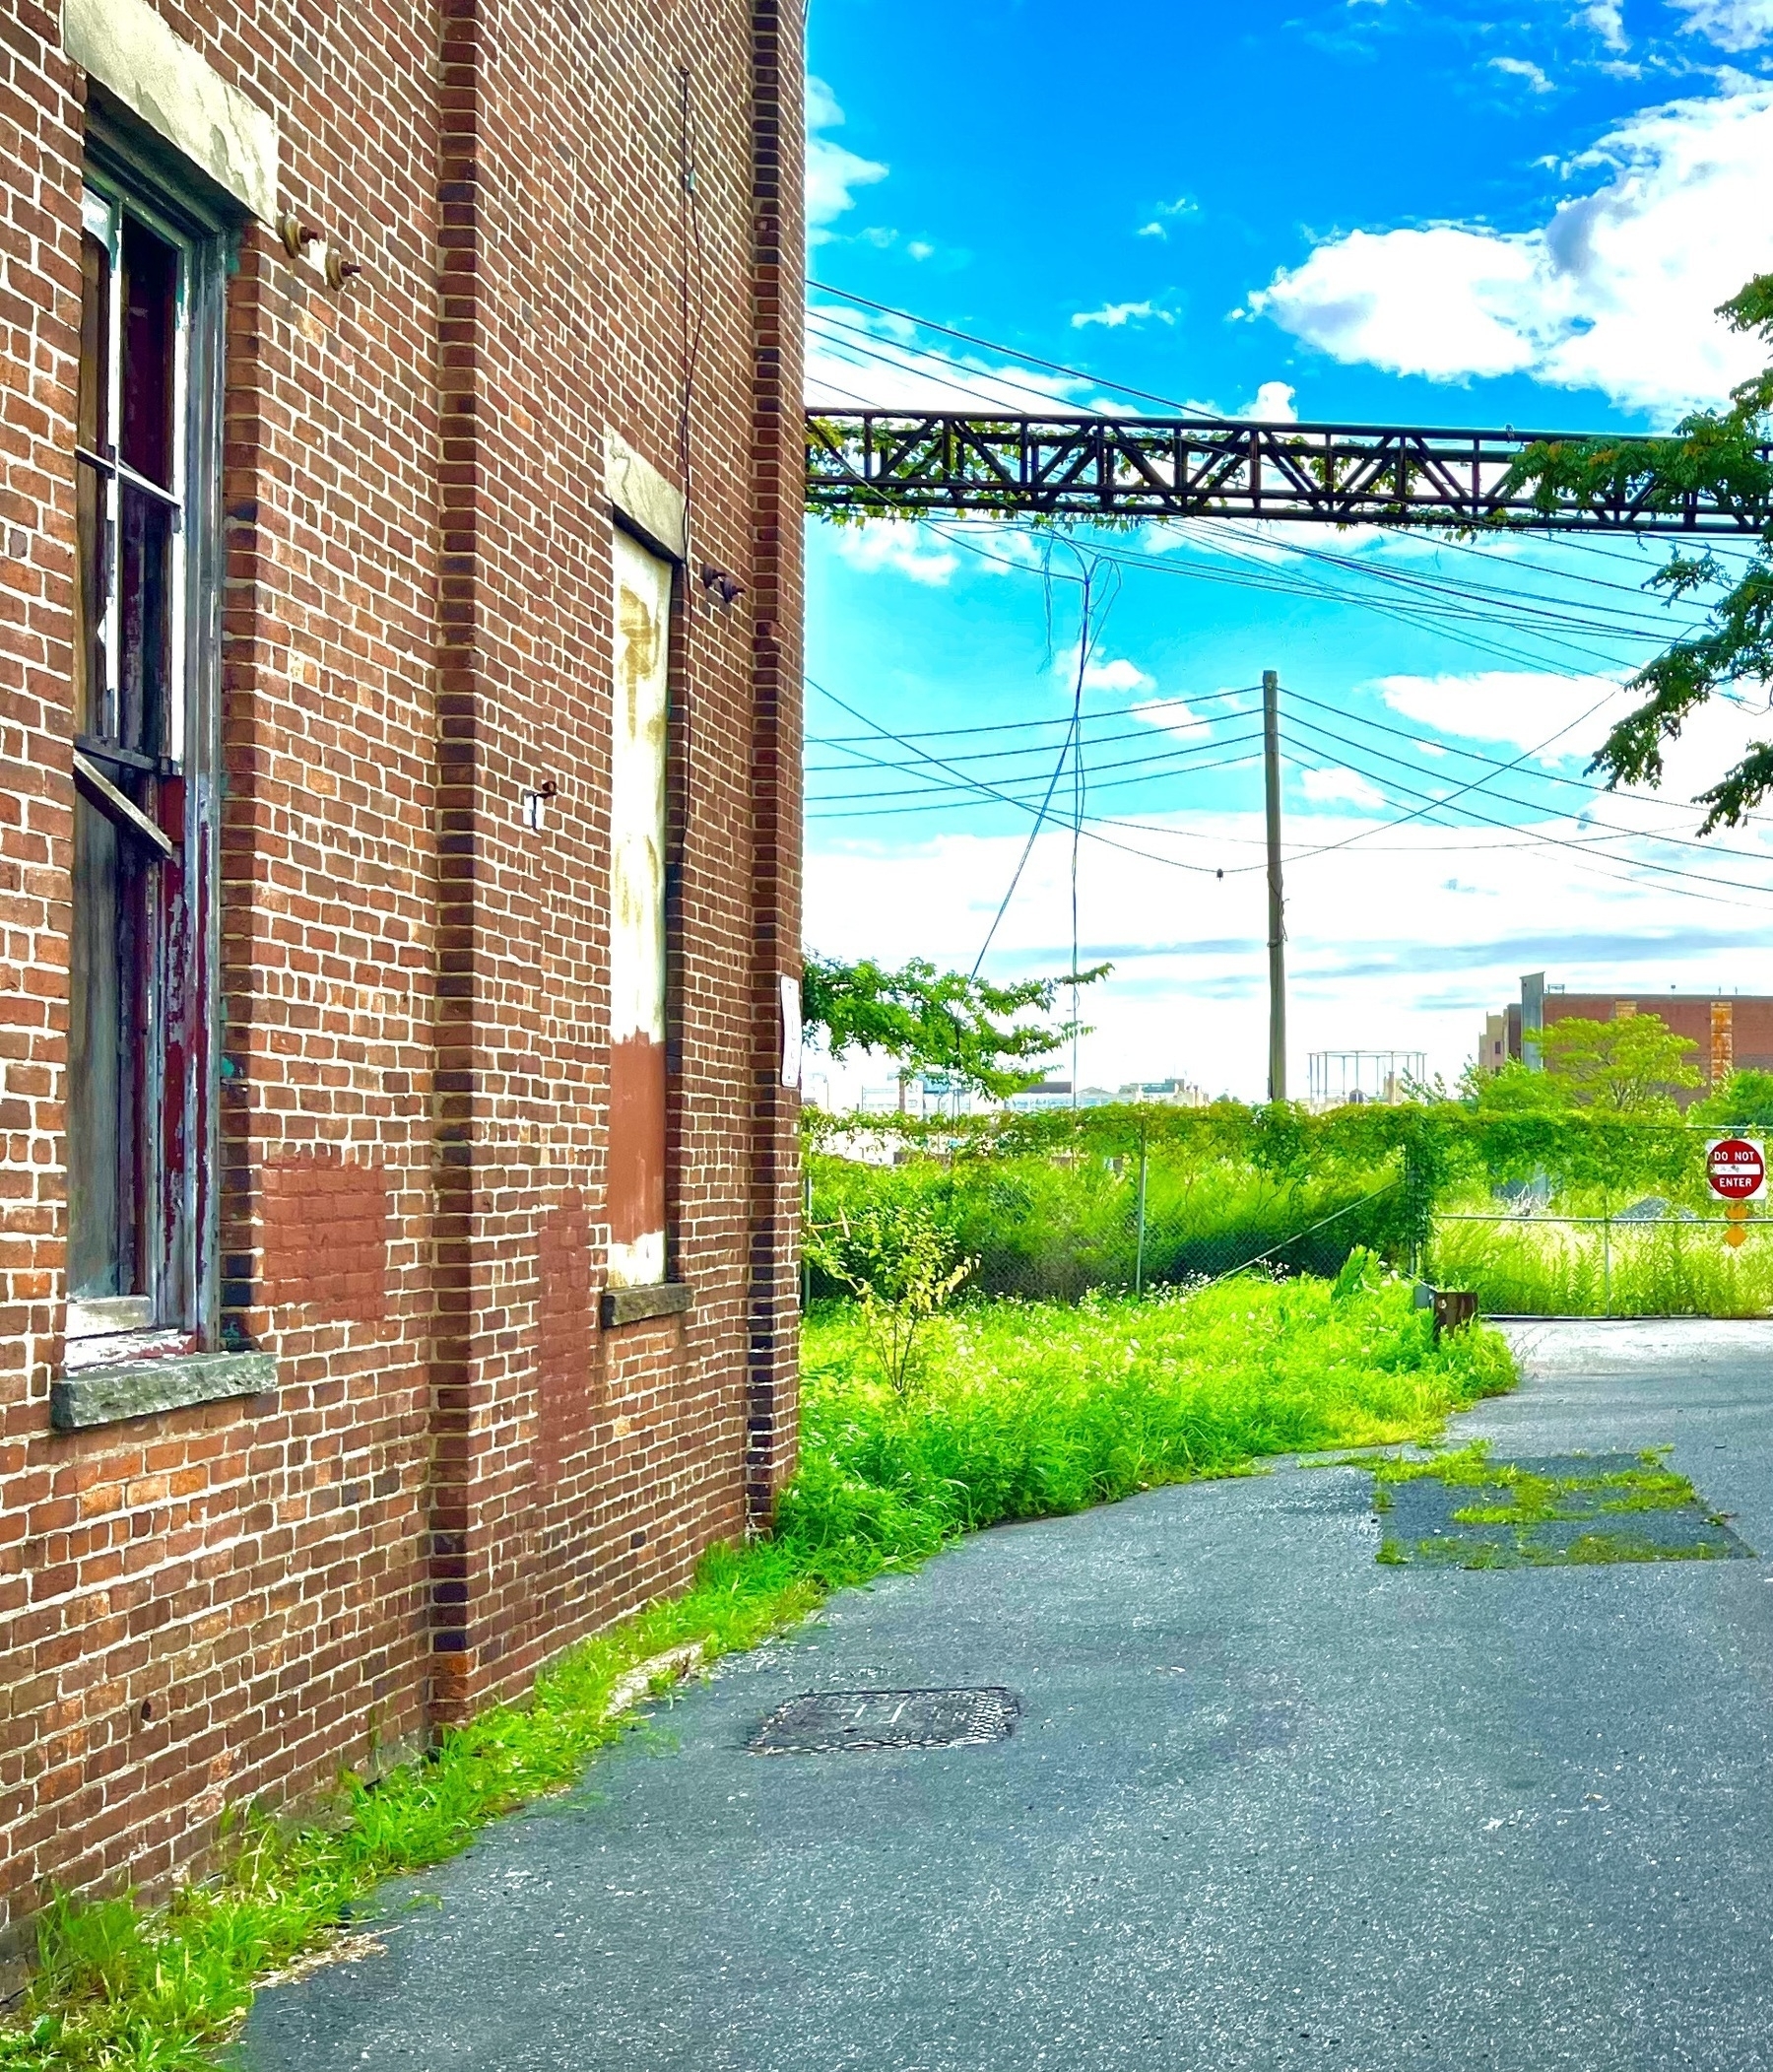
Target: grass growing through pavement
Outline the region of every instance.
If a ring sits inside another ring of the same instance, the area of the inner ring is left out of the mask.
[[[1568,1472],[1552,1474],[1519,1463],[1491,1461],[1487,1440],[1425,1461],[1388,1460],[1375,1464],[1375,1508],[1390,1525],[1399,1485],[1432,1483],[1449,1492],[1471,1491],[1471,1501],[1451,1504],[1444,1512],[1445,1526],[1478,1528],[1464,1533],[1444,1529],[1438,1519],[1416,1518],[1433,1530],[1412,1542],[1387,1529],[1377,1558],[1387,1564],[1419,1561],[1471,1568],[1578,1565],[1727,1558],[1734,1548],[1731,1537],[1700,1532],[1688,1540],[1655,1538],[1625,1521],[1653,1513],[1686,1513],[1695,1527],[1721,1527],[1724,1521],[1705,1512],[1691,1481],[1668,1467],[1664,1451],[1645,1450],[1631,1466],[1567,1459]],[[1594,1527],[1574,1534],[1544,1530],[1574,1524]]]
[[[1453,1410],[1511,1385],[1513,1368],[1500,1338],[1478,1329],[1433,1345],[1426,1314],[1358,1256],[1335,1283],[1234,1281],[1190,1298],[1091,1302],[1074,1309],[1019,1303],[986,1304],[939,1321],[919,1383],[901,1399],[875,1369],[851,1312],[829,1307],[806,1327],[802,1465],[770,1541],[709,1553],[690,1591],[565,1654],[523,1704],[500,1705],[444,1738],[432,1757],[368,1787],[349,1781],[323,1817],[300,1822],[247,1816],[221,1872],[153,1908],[130,1899],[54,1903],[41,1922],[39,1972],[0,2037],[0,2064],[13,2072],[193,2072],[210,2064],[245,2016],[256,1981],[332,1939],[346,1910],[385,1879],[454,1855],[491,1820],[575,1779],[589,1757],[623,1730],[604,1716],[613,1689],[634,1665],[694,1640],[711,1656],[752,1645],[804,1616],[831,1589],[921,1562],[957,1534],[1001,1520],[1061,1514],[1161,1482],[1241,1471],[1265,1454],[1430,1437]]]

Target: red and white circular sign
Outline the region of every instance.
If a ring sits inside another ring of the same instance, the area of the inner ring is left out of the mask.
[[[1766,1192],[1766,1164],[1761,1145],[1745,1138],[1731,1137],[1711,1141],[1707,1148],[1707,1179],[1714,1193],[1727,1201],[1744,1201],[1761,1198]]]

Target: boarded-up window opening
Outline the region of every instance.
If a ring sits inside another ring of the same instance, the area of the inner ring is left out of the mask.
[[[212,861],[205,708],[193,728],[191,637],[207,633],[207,613],[192,610],[210,568],[203,531],[214,511],[213,450],[220,364],[220,248],[217,236],[176,224],[105,167],[90,170],[82,207],[82,316],[77,407],[77,545],[73,693],[75,797],[67,1098],[70,1336],[128,1328],[192,1329],[202,1325],[210,1039],[208,1008]]]
[[[608,1159],[609,1283],[620,1288],[663,1282],[666,1272],[666,1059],[667,951],[665,871],[672,566],[619,530],[615,536],[615,657],[611,779],[610,1122]]]

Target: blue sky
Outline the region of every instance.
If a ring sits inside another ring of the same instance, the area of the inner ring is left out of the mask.
[[[1726,706],[1691,732],[1661,799],[1600,799],[1580,778],[1625,677],[1677,622],[1637,589],[1662,551],[1630,540],[1472,546],[1398,535],[1199,525],[1055,547],[1001,528],[811,529],[808,942],[824,951],[971,964],[992,927],[1057,758],[1079,669],[1081,573],[1091,573],[1084,809],[1075,876],[1080,954],[1117,966],[1091,1003],[1083,1076],[1106,1084],[1178,1070],[1217,1091],[1261,1093],[1265,967],[1251,688],[1273,667],[1284,685],[1295,1089],[1316,1047],[1419,1047],[1451,1079],[1525,969],[1572,985],[1773,987],[1773,846],[1759,823],[1697,851],[1686,798],[1765,718]],[[1751,272],[1773,267],[1773,0],[1683,0],[1493,10],[1391,0],[1235,9],[816,0],[811,19],[810,202],[814,290],[810,392],[821,400],[1111,403],[1110,380],[1230,415],[1606,430],[1667,426],[1758,364],[1708,312]],[[1039,833],[986,957],[990,973],[1065,969],[1072,953],[1073,835]],[[911,312],[991,346],[916,328],[845,296]],[[1021,805],[936,786],[987,779]],[[1065,768],[1053,803],[1069,815],[1076,769]]]

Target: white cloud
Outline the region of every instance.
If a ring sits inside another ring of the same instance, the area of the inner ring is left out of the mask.
[[[1425,1049],[1430,1070],[1454,1079],[1475,1048],[1485,1014],[1519,998],[1519,973],[1540,969],[1576,990],[1739,987],[1773,992],[1767,898],[1633,870],[1632,858],[1773,887],[1773,828],[1728,837],[1753,859],[1624,844],[1625,856],[1601,856],[1581,823],[1550,815],[1514,830],[1406,822],[1335,850],[1357,827],[1345,807],[1288,815],[1288,853],[1327,850],[1287,874],[1290,1073],[1302,1090],[1309,1050],[1354,1046]],[[1101,830],[1121,842],[1195,865],[1188,873],[1085,840],[1080,857],[1081,948],[1115,963],[1113,974],[1090,994],[1081,1060],[1084,1083],[1109,1087],[1177,1070],[1210,1088],[1259,1098],[1266,1051],[1266,925],[1261,812],[1198,809],[1137,816],[1173,832]],[[969,968],[1027,838],[1019,827],[989,835],[954,833],[898,843],[866,838],[881,823],[815,823],[805,939],[829,954],[900,961],[915,953],[948,968]],[[986,967],[992,977],[1063,969],[1070,949],[1070,836],[1062,832],[1039,836]],[[879,1066],[862,1069],[857,1083],[888,1078]],[[1617,801],[1607,801],[1606,820],[1622,820]]]
[[[1176,699],[1165,699],[1135,703],[1127,709],[1130,715],[1162,732],[1193,744],[1199,740],[1203,731],[1202,724],[1186,702]]]
[[[1072,315],[1071,324],[1075,329],[1098,324],[1108,328],[1120,328],[1129,323],[1155,319],[1169,325],[1175,320],[1169,313],[1157,308],[1149,301],[1108,303],[1098,310],[1077,312]]]
[[[817,78],[809,78],[807,89],[806,203],[809,242],[817,243],[829,240],[831,224],[855,205],[855,188],[885,179],[889,169],[886,165],[863,158],[817,132],[841,125],[845,117],[828,87]]]
[[[1167,224],[1199,214],[1199,204],[1184,194],[1171,203],[1158,206],[1151,220],[1140,227],[1136,234],[1143,237],[1168,238]]]
[[[1552,82],[1540,66],[1532,62],[1508,56],[1496,56],[1488,60],[1491,69],[1526,80],[1535,94],[1547,94],[1553,91]]]
[[[1155,681],[1129,659],[1117,658],[1105,660],[1088,660],[1082,675],[1084,690],[1120,693],[1149,691],[1155,688]],[[1068,682],[1075,679],[1075,663],[1062,657],[1056,669]]]
[[[1297,421],[1294,387],[1278,380],[1270,380],[1260,385],[1253,403],[1242,415],[1257,423],[1293,423]]]
[[[933,545],[922,526],[888,518],[835,528],[831,537],[838,556],[859,571],[872,574],[887,570],[929,587],[946,587],[959,565],[959,555],[945,547]]]
[[[1304,796],[1312,805],[1323,806],[1345,803],[1373,812],[1386,804],[1385,795],[1379,788],[1355,771],[1338,769],[1302,770],[1299,781]]]
[[[1611,167],[1611,177],[1595,191],[1560,205],[1543,229],[1505,234],[1482,225],[1449,224],[1333,237],[1250,299],[1249,307],[1338,359],[1444,380],[1521,372],[1559,387],[1591,387],[1668,423],[1695,404],[1716,403],[1763,363],[1763,347],[1729,331],[1712,311],[1752,274],[1773,267],[1773,88],[1758,83],[1708,99],[1677,101],[1637,114],[1577,162],[1580,168]]]
[[[1607,676],[1566,677],[1535,672],[1482,671],[1461,676],[1389,676],[1371,684],[1392,710],[1453,741],[1478,742],[1504,763],[1525,751],[1535,764],[1572,775],[1582,771],[1612,726],[1638,703],[1638,695]],[[1766,715],[1727,698],[1713,700],[1686,718],[1678,739],[1664,745],[1665,777],[1658,789],[1636,788],[1591,798],[1582,810],[1633,828],[1694,834],[1703,810],[1687,805],[1742,756],[1750,742],[1765,735]],[[1462,765],[1449,772],[1449,781],[1465,782],[1481,771]],[[1490,779],[1504,793],[1519,785],[1505,773]],[[1773,840],[1773,814],[1755,820]],[[1744,837],[1739,831],[1719,837],[1732,845]]]
[[[1500,745],[1505,750],[1535,750],[1548,743],[1537,759],[1547,768],[1565,765],[1573,756],[1586,760],[1609,726],[1630,703],[1613,679],[1594,676],[1575,678],[1548,673],[1495,670],[1460,675],[1383,677],[1374,685],[1391,710],[1453,738]],[[1549,738],[1599,706],[1592,719],[1552,742]]]
[[[1580,19],[1599,35],[1606,46],[1613,51],[1621,51],[1628,47],[1622,21],[1622,0],[1594,0],[1581,11]]]
[[[1686,32],[1700,34],[1725,51],[1738,52],[1758,46],[1773,34],[1773,0],[1671,0],[1671,4],[1686,18],[1682,26]]]

